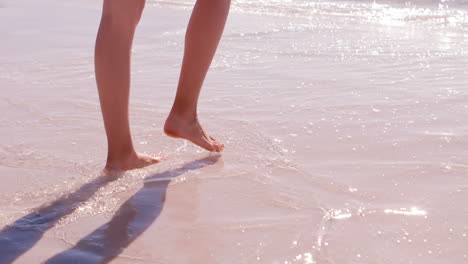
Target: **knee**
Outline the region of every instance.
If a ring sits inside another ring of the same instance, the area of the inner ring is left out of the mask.
[[[225,8],[229,8],[231,3],[231,0],[214,0],[214,2],[218,2],[216,3],[224,7]]]
[[[220,9],[218,8],[225,9],[230,7],[231,0],[197,0],[197,2],[199,2],[203,4],[212,7],[210,8]]]
[[[212,4],[217,7],[218,12],[224,15],[225,16],[227,16],[228,12],[229,12],[231,0],[211,0]]]
[[[115,26],[121,28],[135,28],[139,22],[144,8],[145,0],[105,0],[101,23],[103,23],[111,26]]]

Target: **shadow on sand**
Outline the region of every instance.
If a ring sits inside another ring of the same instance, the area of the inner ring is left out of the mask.
[[[118,178],[118,174],[113,177],[107,177],[103,175],[84,185],[74,192],[60,197],[56,200],[50,203],[45,204],[31,213],[17,220],[13,223],[3,228],[0,232],[0,264],[11,263],[35,245],[42,237],[45,232],[51,228],[62,218],[70,214],[78,208],[81,204],[87,200],[98,190],[110,182]]]
[[[107,263],[116,257],[154,222],[161,212],[164,205],[167,187],[172,179],[190,171],[214,164],[218,161],[220,155],[210,155],[206,157],[190,162],[178,168],[159,173],[146,178],[144,186],[121,206],[111,220],[80,240],[75,246],[54,256],[45,262],[49,264],[54,263]],[[62,218],[73,212],[83,202],[87,200],[99,189],[117,178],[101,177],[84,185],[75,192],[61,197],[55,201],[40,208],[34,212],[21,218],[0,231],[0,263],[11,263],[35,245],[41,238],[45,232],[51,228]]]

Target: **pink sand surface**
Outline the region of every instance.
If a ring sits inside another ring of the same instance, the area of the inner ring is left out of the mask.
[[[190,13],[185,4],[148,2],[134,45],[132,77],[131,116],[133,134],[138,150],[151,154],[166,153],[170,159],[152,167],[128,172],[113,182],[100,182],[99,173],[105,160],[106,147],[93,70],[93,45],[100,17],[100,1],[65,1],[0,0],[0,88],[0,225],[0,263],[75,263],[203,263],[340,263],[468,263],[468,166],[468,125],[467,54],[468,36],[463,28],[421,25],[416,22],[379,23],[374,20],[352,20],[349,16],[317,15],[309,18],[242,11],[242,1],[235,2],[222,42],[205,84],[200,103],[200,115],[208,130],[227,145],[221,156],[212,155],[186,142],[163,136],[162,125],[173,100],[182,56],[184,32]]]

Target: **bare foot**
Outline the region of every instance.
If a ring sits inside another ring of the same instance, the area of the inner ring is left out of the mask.
[[[109,171],[124,171],[129,170],[146,167],[159,162],[161,161],[161,158],[148,156],[148,155],[141,154],[139,153],[134,152],[127,157],[123,158],[120,160],[108,160],[104,170]]]
[[[186,139],[199,146],[209,151],[220,152],[224,149],[224,145],[219,142],[215,139],[207,134],[205,130],[200,124],[197,118],[188,119],[179,117],[171,113],[165,122],[164,131],[167,135],[173,137]]]

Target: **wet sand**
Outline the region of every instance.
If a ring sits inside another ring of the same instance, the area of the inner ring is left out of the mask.
[[[242,12],[240,3],[234,6],[220,48],[206,80],[200,103],[200,116],[209,131],[227,146],[221,156],[211,154],[189,143],[164,136],[162,126],[173,101],[182,55],[184,32],[190,13],[185,4],[149,2],[135,39],[132,70],[131,123],[137,150],[150,154],[167,154],[170,159],[154,166],[128,172],[113,181],[99,175],[106,155],[105,137],[93,74],[93,47],[100,15],[100,4],[94,1],[71,2],[18,0],[0,2],[0,24],[2,59],[0,63],[0,176],[0,263],[71,263],[78,260],[84,263],[335,263],[463,263],[468,261],[468,210],[464,209],[468,196],[468,124],[467,58],[468,36],[463,27],[432,27],[414,22],[390,24],[317,14],[311,19]]]

